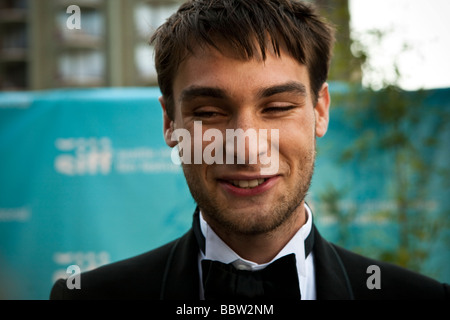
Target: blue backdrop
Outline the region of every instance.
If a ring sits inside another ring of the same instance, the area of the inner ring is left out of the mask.
[[[190,226],[195,204],[190,195],[180,167],[171,163],[169,148],[164,143],[162,129],[162,113],[157,99],[161,93],[155,88],[138,88],[114,89],[64,90],[18,93],[0,93],[0,299],[47,299],[53,282],[60,277],[67,277],[66,268],[74,264],[86,270],[147,251],[171,240],[184,233]],[[351,196],[359,202],[380,200],[379,186],[384,184],[380,171],[370,173],[354,166],[342,166],[334,161],[333,154],[353,139],[355,134],[338,111],[333,112],[329,132],[319,143],[319,157],[310,197],[313,207],[318,195],[332,180],[335,185],[360,184]],[[437,257],[433,264],[440,266],[439,280],[449,281],[449,246],[444,242],[434,248]],[[324,233],[332,239],[336,221],[318,220]],[[448,209],[448,190],[439,193],[438,207]],[[443,107],[449,111],[449,89],[439,92]],[[448,138],[437,156],[448,161]]]

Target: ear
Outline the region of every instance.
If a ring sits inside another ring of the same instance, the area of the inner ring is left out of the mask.
[[[174,130],[174,121],[169,117],[167,112],[166,105],[164,97],[160,96],[159,101],[162,107],[163,113],[163,132],[165,141],[168,146],[172,148],[176,146],[177,145],[177,141],[172,141],[171,137]]]
[[[328,88],[328,83],[324,83],[321,88],[318,95],[318,100],[316,105],[314,109],[315,113],[316,127],[316,136],[320,138],[326,134],[328,128],[329,120],[329,109],[331,100]]]

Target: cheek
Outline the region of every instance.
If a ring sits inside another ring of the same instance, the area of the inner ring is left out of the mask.
[[[314,125],[298,125],[285,126],[283,130],[280,130],[279,147],[280,159],[284,158],[284,160],[289,162],[296,163],[309,156],[314,151],[315,147],[315,140]]]
[[[184,164],[183,167],[184,174],[186,178],[187,182],[190,187],[198,190],[197,193],[201,190],[209,190],[209,185],[207,179],[208,174],[207,173],[207,169],[205,165],[199,164]]]

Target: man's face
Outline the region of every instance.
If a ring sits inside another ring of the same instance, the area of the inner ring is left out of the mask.
[[[310,184],[313,171],[315,155],[315,139],[324,135],[327,129],[329,100],[328,88],[325,83],[319,93],[317,103],[313,105],[307,68],[300,64],[282,49],[280,58],[271,52],[267,52],[267,60],[255,58],[248,60],[239,59],[229,50],[223,50],[224,54],[214,49],[208,47],[198,50],[181,63],[175,78],[173,89],[174,115],[173,122],[164,111],[165,140],[172,148],[178,143],[170,139],[174,129],[187,129],[191,135],[191,143],[194,144],[194,122],[201,121],[202,134],[209,129],[219,129],[225,139],[227,129],[254,129],[257,133],[261,129],[267,129],[270,147],[271,130],[276,129],[279,135],[278,148],[271,152],[278,152],[278,171],[268,175],[261,175],[262,163],[250,164],[246,152],[246,163],[220,164],[215,163],[208,165],[204,161],[200,164],[183,164],[183,170],[190,190],[208,223],[215,229],[220,228],[242,234],[258,234],[273,231],[295,213],[303,215],[303,201]],[[202,150],[212,143],[203,141]],[[250,152],[248,140],[245,151]],[[160,99],[165,111],[164,99]]]

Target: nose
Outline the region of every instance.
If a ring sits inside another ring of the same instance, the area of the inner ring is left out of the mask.
[[[250,108],[246,109],[244,109],[237,111],[231,122],[231,126],[226,131],[226,141],[225,145],[226,159],[226,164],[257,164],[259,155],[258,140],[260,125],[260,123],[254,110]]]
[[[252,108],[244,108],[244,107],[235,112],[233,116],[233,120],[231,126],[234,130],[241,129],[246,132],[248,129],[252,129],[257,131],[260,125],[258,120],[257,111]]]

